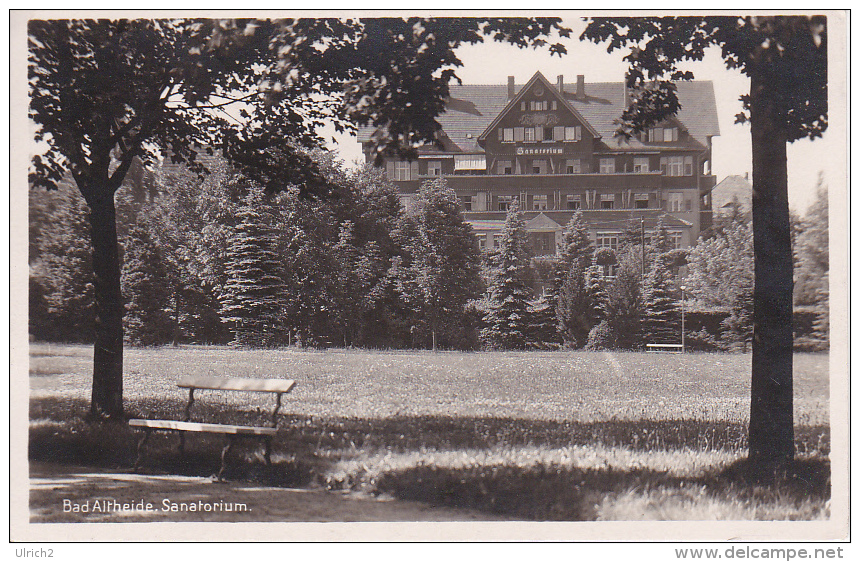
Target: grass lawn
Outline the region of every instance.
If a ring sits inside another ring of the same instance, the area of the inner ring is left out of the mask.
[[[798,472],[775,488],[763,488],[745,480],[743,468],[749,407],[750,355],[731,354],[670,354],[575,352],[448,353],[341,350],[241,350],[217,347],[126,349],[124,395],[129,416],[181,418],[187,395],[174,385],[181,375],[294,378],[298,384],[281,409],[285,414],[275,449],[275,469],[266,470],[253,447],[243,450],[248,462],[236,464],[232,478],[356,490],[451,507],[464,507],[516,519],[559,520],[720,519],[821,519],[829,517],[829,426],[827,354],[795,355],[795,412]],[[130,466],[134,457],[134,435],[126,429],[87,426],[82,420],[89,402],[92,348],[31,344],[30,460],[102,466]],[[153,437],[148,469],[198,475],[217,467],[221,440],[190,437],[187,457],[176,454],[176,436]],[[203,393],[194,406],[195,419],[228,423],[263,423],[272,398],[256,394]]]

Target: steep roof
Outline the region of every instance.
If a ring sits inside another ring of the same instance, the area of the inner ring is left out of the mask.
[[[557,88],[551,84],[540,72],[536,72],[535,74],[506,105],[504,109],[494,118],[481,134],[479,138],[484,139],[503,117],[519,104],[527,91],[529,91],[536,82],[542,82],[546,89],[552,93],[557,92]],[[565,103],[569,110],[580,119],[595,137],[601,136],[600,133],[593,128],[588,120],[578,112],[576,108],[571,105],[567,95],[558,96],[564,106]]]
[[[505,108],[509,102],[507,85],[451,85],[447,109],[438,119],[448,138],[463,152],[484,151],[477,143],[477,139]],[[585,83],[585,98],[579,99],[575,96],[576,84],[564,83],[564,97],[575,110],[579,112],[598,133],[605,143],[616,146],[618,141],[614,137],[617,126],[614,122],[623,113],[625,98],[624,82]],[[677,117],[695,140],[706,147],[708,137],[720,135],[713,85],[711,81],[678,82],[677,91],[681,107]],[[358,142],[370,141],[371,128],[362,128],[358,134]],[[640,144],[634,138],[629,146],[634,147]],[[518,85],[518,94],[525,85]]]
[[[730,206],[735,196],[746,211],[751,211],[752,186],[748,179],[743,176],[737,175],[730,175],[725,178],[716,185],[711,191],[712,203],[712,207],[716,212],[720,212],[725,207]]]

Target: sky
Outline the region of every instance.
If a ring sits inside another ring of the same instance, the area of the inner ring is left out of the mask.
[[[574,31],[569,39],[557,39],[567,46],[568,53],[562,57],[550,56],[547,49],[519,49],[511,45],[492,42],[460,48],[457,53],[464,66],[455,71],[464,84],[506,84],[508,76],[513,75],[517,85],[523,85],[539,69],[552,83],[560,73],[568,83],[575,81],[577,75],[584,74],[586,82],[621,82],[627,66],[622,59],[625,53],[622,49],[608,55],[605,45],[578,41],[585,24],[577,17],[563,22]],[[721,136],[713,138],[712,169],[718,182],[730,175],[751,174],[751,146],[749,125],[734,124],[735,115],[742,109],[739,97],[749,91],[749,79],[737,71],[727,69],[718,50],[714,49],[701,61],[688,64],[685,68],[693,72],[697,80],[711,80],[714,85]],[[830,128],[820,139],[796,141],[788,146],[789,202],[792,209],[803,215],[814,198],[819,172],[823,173],[825,183],[844,182],[845,166],[833,158],[846,144],[838,142],[838,134],[833,132],[834,112],[831,106]],[[361,158],[360,146],[353,138],[341,137],[337,150],[345,162],[350,163]]]

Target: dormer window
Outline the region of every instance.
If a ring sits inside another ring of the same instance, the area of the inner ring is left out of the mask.
[[[656,127],[648,130],[648,142],[676,142],[679,137],[679,129],[676,127],[668,127],[664,128],[660,127]]]

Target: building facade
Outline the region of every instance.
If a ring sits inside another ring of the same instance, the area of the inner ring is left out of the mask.
[[[417,161],[385,160],[387,175],[397,185],[402,203],[408,208],[423,181],[444,176],[460,199],[465,218],[473,227],[482,248],[494,248],[510,205],[516,198],[525,213],[531,249],[536,256],[555,254],[565,226],[575,211],[581,210],[597,247],[616,247],[624,229],[640,225],[647,232],[654,229],[660,217],[679,247],[689,247],[711,223],[710,193],[716,182],[711,174],[711,138],[720,134],[712,82],[679,82],[677,91],[682,108],[678,114],[634,139],[616,137],[617,122],[630,99],[624,83],[587,83],[581,74],[575,84],[565,84],[561,75],[553,85],[539,72],[519,88],[510,76],[507,85],[452,85],[445,113],[440,118],[442,147],[421,147]],[[373,161],[369,143],[371,130],[362,130],[359,136],[367,161]]]

